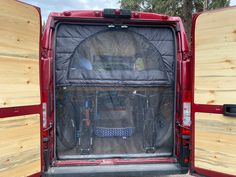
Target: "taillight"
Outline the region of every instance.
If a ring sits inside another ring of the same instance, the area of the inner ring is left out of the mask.
[[[182,118],[182,124],[181,133],[184,135],[190,135],[191,131],[190,133],[191,119],[191,92],[189,91],[184,91],[183,94],[183,105],[182,109],[183,107]]]
[[[180,127],[180,131],[181,135],[184,135],[181,140],[180,147],[180,164],[185,167],[187,167],[189,164],[189,159],[190,153],[189,144],[191,132],[191,96],[191,92],[189,91],[184,91],[183,93],[183,97],[182,114],[182,119]]]
[[[185,126],[190,127],[191,123],[191,103],[189,102],[184,102],[183,105],[183,126]]]
[[[189,158],[185,157],[184,159],[184,163],[189,163]]]
[[[47,126],[47,104],[46,103],[42,103],[42,112],[43,126],[44,130]]]
[[[189,128],[185,127],[184,126],[181,130],[181,134],[184,135],[190,135],[191,132]]]

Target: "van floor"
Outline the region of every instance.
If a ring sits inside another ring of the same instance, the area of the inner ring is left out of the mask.
[[[100,155],[106,155],[115,156],[120,154],[125,155],[134,155],[143,154],[149,156],[171,156],[172,154],[173,148],[172,143],[167,142],[158,148],[156,150],[154,153],[145,153],[141,136],[143,136],[138,133],[134,133],[134,135],[130,137],[125,138],[119,137],[106,138],[96,137],[93,138],[93,147],[89,154],[87,155],[81,155],[79,146],[69,150],[61,152],[58,152],[58,155],[59,159],[82,158],[88,156],[95,155],[99,156]]]

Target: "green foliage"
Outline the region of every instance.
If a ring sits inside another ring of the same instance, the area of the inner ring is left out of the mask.
[[[209,3],[208,8],[209,9],[215,9],[223,7],[228,7],[230,4],[230,0],[213,0]]]
[[[179,16],[182,18],[188,38],[189,42],[190,40],[191,23],[191,14],[196,12],[200,12],[204,10],[205,9],[210,9],[208,10],[224,7],[226,7],[230,5],[230,0],[120,0],[121,6],[121,8],[125,9],[129,9],[133,11],[138,11],[151,12],[169,15],[172,16]]]
[[[141,0],[122,0],[120,1],[121,5],[121,8],[124,9],[128,9],[134,11],[144,11],[144,10],[141,6],[141,5],[143,1]]]
[[[141,11],[150,12],[161,13],[173,16],[181,16],[182,18],[183,10],[182,11],[183,4],[183,0],[120,0],[121,6],[121,8],[128,9],[135,11]],[[230,0],[208,0],[208,9],[214,9],[222,7],[226,7],[230,5]],[[203,11],[204,7],[204,0],[192,0],[192,12],[199,12]]]
[[[128,9],[135,11],[136,11],[155,12],[168,14],[171,15],[178,15],[181,10],[181,4],[182,0],[144,0],[122,0],[120,1],[121,5],[121,8]]]

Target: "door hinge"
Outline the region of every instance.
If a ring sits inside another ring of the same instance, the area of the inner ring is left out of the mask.
[[[43,130],[43,131],[47,131],[51,129],[52,127],[53,129],[53,123],[50,122],[48,127]]]

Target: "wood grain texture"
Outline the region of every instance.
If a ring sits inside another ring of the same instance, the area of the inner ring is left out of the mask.
[[[36,114],[32,115],[22,116],[8,118],[4,118],[0,119],[0,177],[12,177],[16,176],[18,177],[23,176],[27,176],[35,173],[40,172],[41,167],[40,166],[41,162],[40,161],[40,115]]]
[[[201,168],[220,172],[235,175],[236,173],[236,119],[234,118],[224,116],[219,114],[201,113],[196,113],[195,116],[195,166]]]
[[[23,4],[18,2],[14,0],[1,0],[0,3],[0,49],[0,107],[4,107],[19,106],[28,105],[35,105],[40,103],[39,70],[39,47],[40,25],[40,19],[38,11],[34,8],[28,5]]]
[[[199,16],[196,22],[195,41],[195,103],[204,104],[215,104],[236,103],[236,36],[236,7],[231,8],[220,11],[207,12]]]

